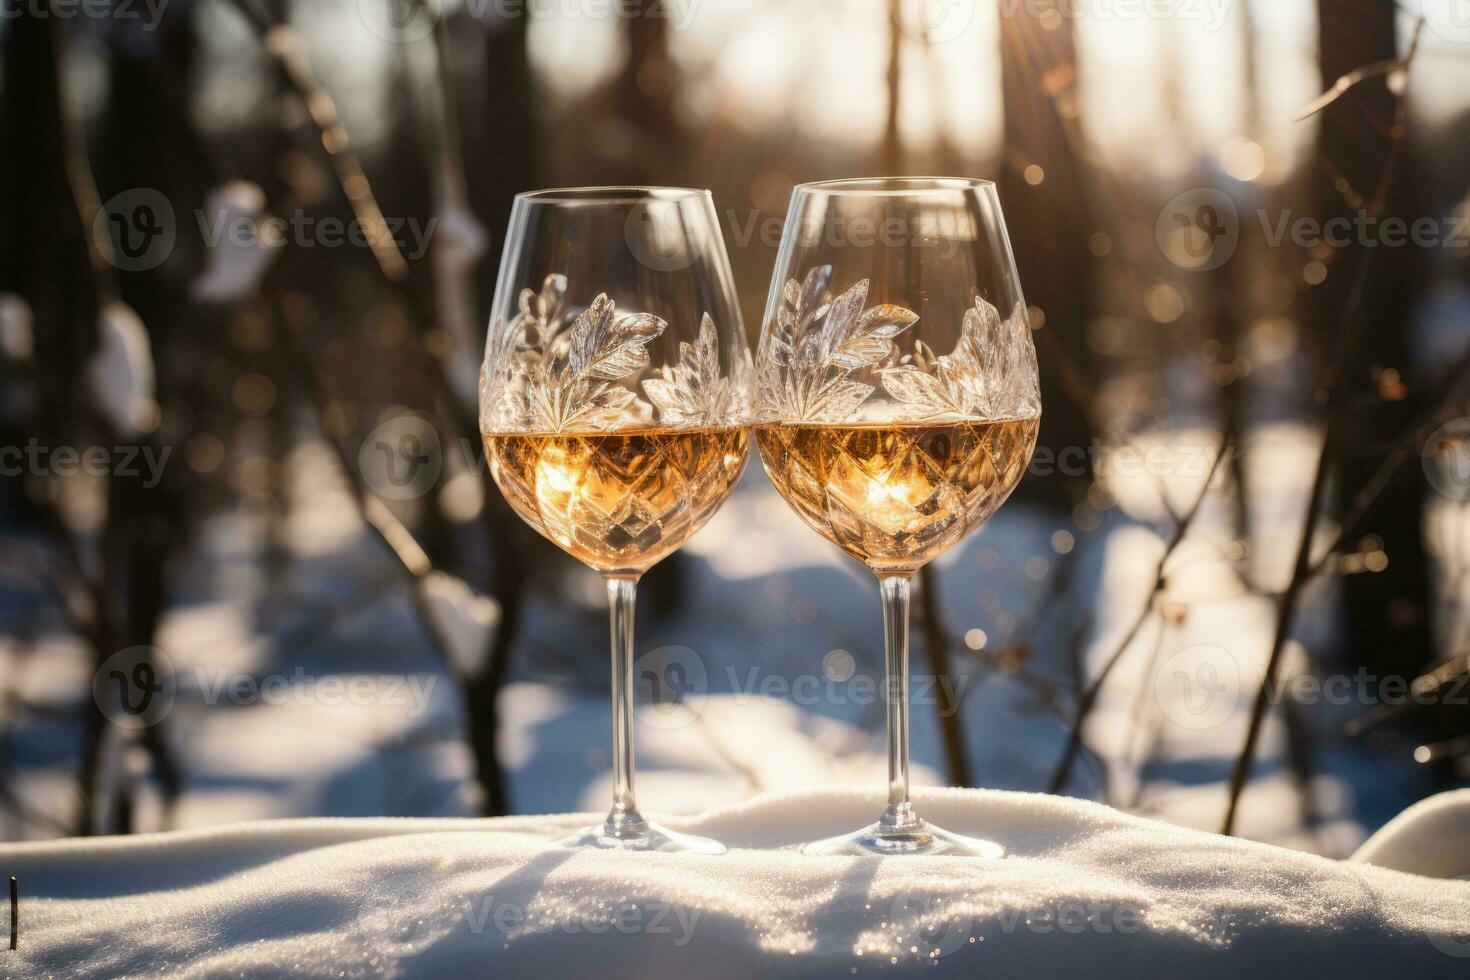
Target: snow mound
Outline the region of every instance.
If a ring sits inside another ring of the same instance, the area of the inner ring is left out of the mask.
[[[1434,879],[1186,830],[1071,799],[1007,792],[940,790],[918,793],[920,811],[950,829],[999,839],[1012,855],[999,863],[959,858],[809,858],[789,849],[793,843],[855,827],[878,812],[881,800],[870,790],[825,789],[767,797],[667,823],[727,841],[733,850],[723,857],[569,851],[547,842],[593,817],[519,817],[494,820],[293,820],[169,834],[0,847],[0,874],[18,874],[23,893],[19,952],[0,952],[0,977],[54,977],[140,975],[365,977],[533,976],[578,973],[648,977],[903,973],[934,975],[1238,975],[1243,972],[1462,977],[1470,961],[1470,883]]]
[[[1470,788],[1436,795],[1411,806],[1376,833],[1354,853],[1351,860],[1418,874],[1444,878],[1470,878]]]

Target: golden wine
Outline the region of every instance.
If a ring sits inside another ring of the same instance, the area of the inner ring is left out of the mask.
[[[991,516],[1012,492],[1028,464],[1038,432],[1039,418],[951,423],[801,424],[770,424],[757,427],[757,439],[764,466],[778,491],[809,526],[879,573],[910,572],[926,564]]]
[[[483,435],[492,475],[513,509],[533,528],[585,564],[603,573],[641,573],[674,551],[706,523],[730,493],[744,468],[749,446],[747,430],[739,428],[635,429],[607,433]]]

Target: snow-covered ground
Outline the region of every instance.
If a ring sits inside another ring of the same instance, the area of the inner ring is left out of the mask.
[[[1445,881],[1177,828],[1083,801],[998,791],[930,790],[919,795],[920,810],[951,829],[999,839],[1011,853],[999,862],[960,858],[810,858],[788,847],[871,819],[882,802],[877,791],[829,789],[755,799],[675,822],[675,826],[723,838],[733,849],[723,856],[572,851],[548,842],[595,815],[469,820],[280,821],[166,835],[0,846],[0,861],[37,896],[24,901],[18,952],[0,952],[0,977],[153,976],[403,977],[600,975],[637,977],[916,974],[955,976],[1238,976],[1243,975],[1462,976],[1470,957],[1470,882]],[[1470,869],[1463,854],[1442,854],[1437,870]],[[1464,825],[1470,798],[1443,801]]]

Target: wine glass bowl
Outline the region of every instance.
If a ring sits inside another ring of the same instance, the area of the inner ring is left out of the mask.
[[[734,488],[748,458],[752,365],[712,199],[707,191],[649,187],[569,188],[519,195],[515,200],[497,285],[480,385],[480,425],[492,476],[512,509],[538,532],[604,577],[608,586],[612,638],[614,805],[606,821],[566,840],[569,845],[642,850],[721,852],[721,844],[662,829],[640,816],[633,791],[632,667],[634,590],[641,574],[680,547],[709,520]]]
[[[880,579],[888,670],[889,806],[878,823],[858,833],[808,845],[808,853],[946,853],[997,857],[1000,846],[935,829],[914,814],[908,793],[907,626],[910,580],[914,573],[985,522],[1005,501],[1024,473],[1038,434],[1040,403],[1037,363],[1024,302],[995,189],[989,182],[950,178],[880,178],[799,185],[794,191],[765,317],[757,368],[757,442],[767,474],[802,521],[865,565]]]

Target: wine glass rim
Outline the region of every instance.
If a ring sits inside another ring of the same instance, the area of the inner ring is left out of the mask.
[[[994,190],[994,182],[979,178],[932,176],[905,177],[864,177],[832,179],[798,184],[795,188],[795,192],[855,195],[894,196],[917,195],[929,193],[950,193],[958,191]]]
[[[654,200],[661,201],[680,202],[711,197],[709,190],[696,188],[652,185],[608,185],[604,186],[575,186],[540,189],[516,194],[516,200],[532,204],[635,204]]]

